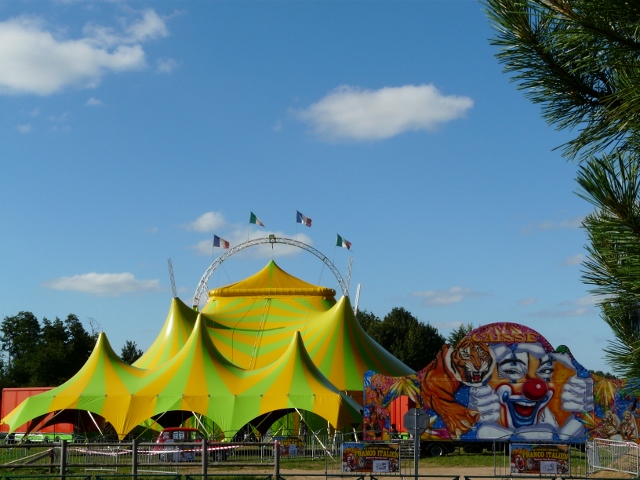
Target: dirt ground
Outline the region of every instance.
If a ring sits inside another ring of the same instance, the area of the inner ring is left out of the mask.
[[[427,467],[420,469],[420,475],[432,475],[452,478],[458,476],[462,479],[469,476],[471,480],[475,477],[502,475],[501,468],[494,472],[494,467]],[[325,475],[323,471],[295,470],[281,470],[280,475],[287,478],[287,474],[297,480],[317,480]],[[592,478],[617,479],[630,479],[635,477],[633,475],[619,472],[609,471],[601,471],[588,476]],[[408,478],[412,475],[404,475]]]
[[[477,479],[483,477],[495,477],[507,479],[511,478],[510,474],[505,474],[505,469],[501,466],[497,466],[495,472],[493,466],[477,467],[457,467],[421,466],[419,473],[422,476],[431,476],[442,477],[442,480],[454,479],[456,477],[463,480],[467,477],[471,480]],[[285,479],[298,480],[324,480],[325,474],[324,469],[311,470],[305,469],[280,469],[280,476]],[[616,480],[633,479],[635,475],[612,471],[601,471],[589,475],[589,478]],[[273,469],[258,469],[258,471],[252,470],[251,475],[261,474],[270,475],[274,474]],[[336,471],[330,471],[328,477],[332,480],[339,480],[340,473]],[[413,477],[412,468],[409,473],[402,476],[405,480]],[[345,475],[344,479],[352,477],[358,477],[358,474],[354,473]],[[580,472],[575,474],[577,478],[584,478],[584,473]],[[538,478],[538,480],[546,478],[531,475],[532,479]],[[368,473],[360,475],[365,477],[374,476]]]
[[[452,477],[459,476],[462,478],[466,476],[472,477],[485,476],[494,476],[494,467],[426,467],[419,470],[420,475],[433,475],[454,478]],[[324,477],[324,471],[296,470],[290,470],[284,469],[280,471],[280,475],[286,478],[288,474],[298,480],[317,480],[320,476]],[[367,472],[364,476],[370,476]]]

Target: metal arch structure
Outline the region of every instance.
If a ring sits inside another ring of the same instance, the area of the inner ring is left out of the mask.
[[[344,282],[339,272],[333,263],[324,255],[316,249],[302,242],[288,238],[271,236],[269,237],[259,238],[250,240],[237,245],[231,248],[215,259],[205,272],[200,281],[195,292],[192,304],[193,308],[198,310],[202,294],[208,290],[208,280],[216,269],[228,258],[238,252],[247,248],[263,244],[273,244],[278,243],[298,247],[311,253],[320,259],[332,272],[336,278],[344,296],[348,297],[348,284]]]

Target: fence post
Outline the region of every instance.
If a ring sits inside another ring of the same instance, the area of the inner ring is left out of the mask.
[[[207,474],[208,466],[208,459],[209,455],[208,446],[208,439],[203,437],[201,446],[202,450],[201,456],[202,468],[202,474],[204,479]]]
[[[132,440],[132,476],[137,479],[138,467],[138,443],[137,441],[134,437]]]
[[[274,480],[278,480],[280,473],[279,468],[280,470],[280,449],[279,442],[277,439],[274,443]]]
[[[67,441],[66,439],[62,439],[61,443],[60,460],[60,477],[64,479],[65,478],[66,468],[66,461],[67,445]]]

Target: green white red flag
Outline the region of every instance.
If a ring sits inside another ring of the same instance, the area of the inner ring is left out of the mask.
[[[352,243],[341,237],[338,233],[337,238],[336,246],[346,248],[350,250],[351,244]]]
[[[250,224],[256,224],[260,226],[264,227],[264,225],[262,221],[252,212],[250,214]]]

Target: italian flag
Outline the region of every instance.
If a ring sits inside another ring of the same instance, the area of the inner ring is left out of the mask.
[[[264,225],[262,221],[252,212],[250,214],[250,224],[256,224],[260,226],[264,227]]]
[[[352,243],[341,237],[338,233],[337,238],[336,246],[346,248],[350,250],[351,244]]]

